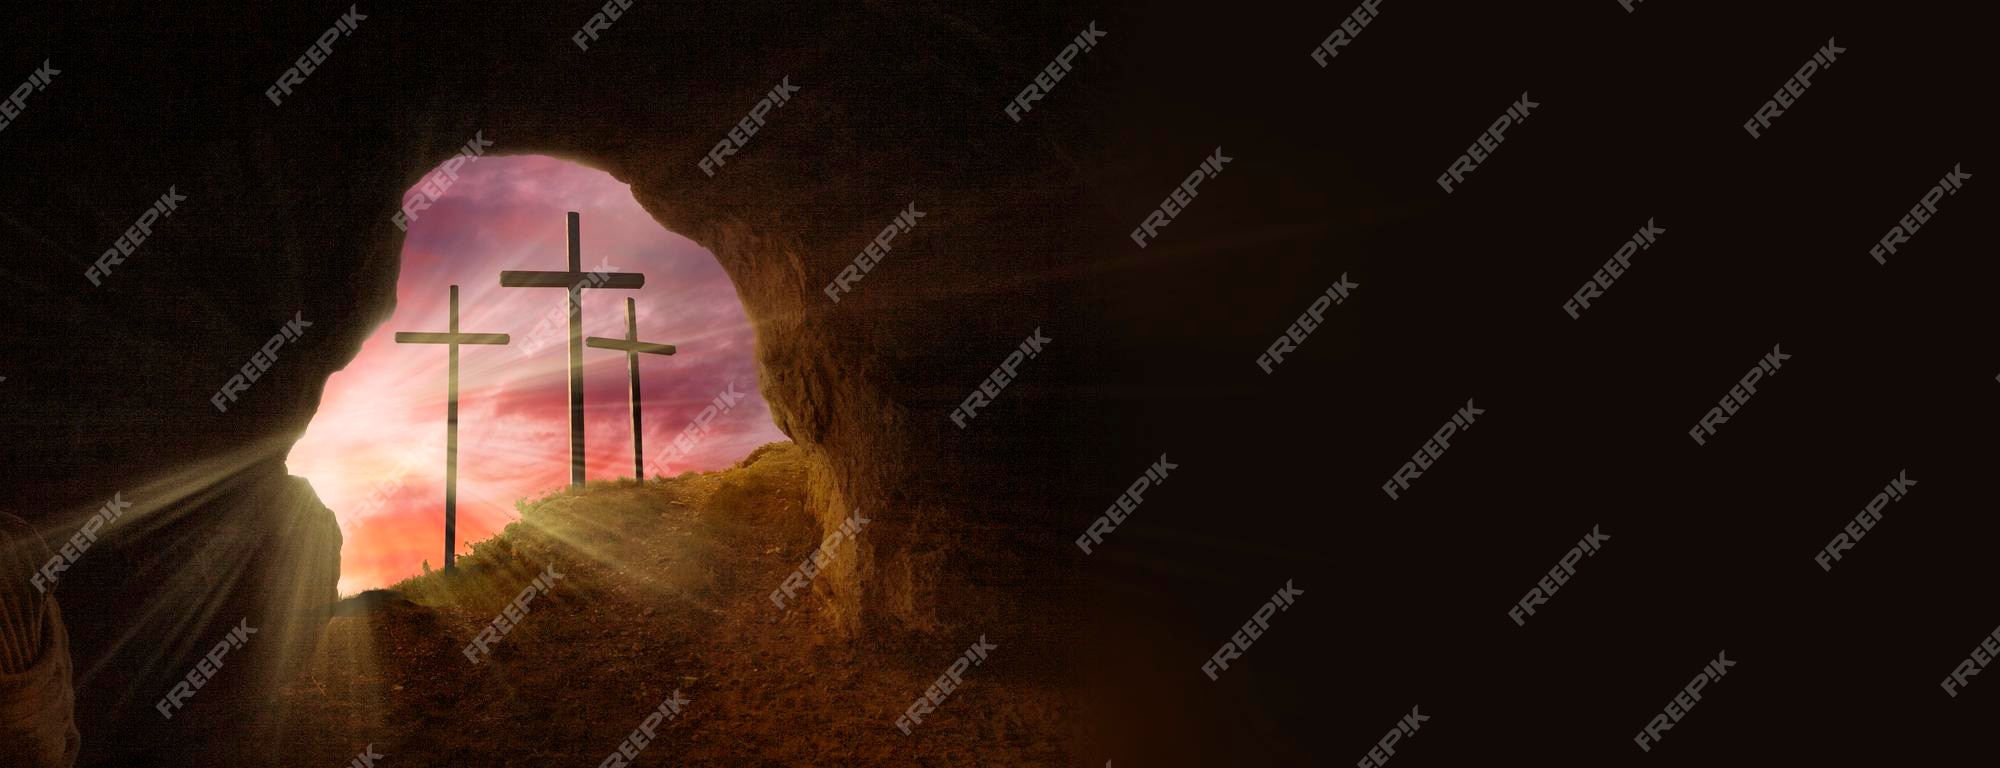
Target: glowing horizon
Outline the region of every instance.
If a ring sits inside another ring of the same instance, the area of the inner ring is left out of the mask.
[[[511,334],[509,346],[460,346],[458,553],[519,518],[513,503],[560,489],[568,483],[567,319],[561,290],[500,288],[500,270],[562,270],[567,260],[566,211],[579,211],[582,268],[645,273],[643,290],[585,289],[582,327],[586,335],[624,337],[624,298],[636,298],[639,338],[679,346],[673,356],[643,355],[641,365],[646,459],[654,461],[713,399],[728,389],[743,395],[686,454],[669,460],[667,474],[727,467],[760,444],[787,439],[774,426],[757,386],[753,333],[732,284],[712,255],[691,241],[665,230],[638,205],[628,186],[601,172],[544,156],[489,156],[461,167],[458,180],[412,222],[403,247],[395,312],[364,341],[354,361],[330,378],[315,418],[286,459],[289,472],[307,479],[338,520],[343,536],[340,594],[384,586],[442,564],[447,349],[439,344],[396,344],[395,331],[446,331],[449,285],[460,285],[460,332]],[[586,474],[591,481],[628,477],[632,467],[626,358],[620,351],[584,350]],[[388,493],[378,506],[366,503],[379,486]]]

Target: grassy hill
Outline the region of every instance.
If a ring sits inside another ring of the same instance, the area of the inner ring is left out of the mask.
[[[977,635],[892,651],[834,637],[816,617],[820,599],[809,595],[782,612],[767,597],[819,544],[821,536],[804,511],[805,468],[793,444],[760,447],[734,469],[646,481],[597,482],[518,504],[523,518],[492,539],[474,544],[453,573],[433,572],[349,601],[351,612],[334,619],[310,668],[284,693],[281,730],[271,736],[284,765],[342,765],[371,743],[385,766],[597,766],[676,689],[690,703],[631,764],[653,765],[1058,765],[1066,763],[1062,694],[1034,675],[1013,675],[1003,647],[909,737],[894,728],[895,719]],[[562,576],[476,664],[461,650],[550,565]],[[853,557],[853,550],[836,546],[836,557]]]

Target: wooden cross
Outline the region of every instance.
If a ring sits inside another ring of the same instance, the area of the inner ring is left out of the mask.
[[[582,339],[581,306],[582,291],[587,288],[638,289],[644,286],[644,275],[636,273],[583,272],[581,268],[578,212],[568,212],[568,271],[501,271],[500,283],[504,287],[567,288],[569,393],[570,407],[570,482],[573,487],[584,484],[585,457],[584,448],[584,392],[582,374]]]
[[[629,395],[633,445],[635,456],[635,478],[644,481],[641,418],[641,385],[639,373],[639,354],[644,353],[666,355],[673,355],[677,351],[674,345],[638,341],[637,335],[634,298],[626,298],[627,333],[624,339],[593,337],[586,339],[586,345],[595,348],[622,350],[627,353],[630,382]]]
[[[397,332],[394,340],[399,343],[447,344],[449,349],[448,390],[447,462],[445,493],[445,546],[444,569],[454,569],[455,546],[456,472],[458,417],[459,365],[459,344],[509,344],[508,334],[480,333],[460,333],[458,317],[458,285],[450,285],[450,308],[449,331],[444,333],[422,332]]]

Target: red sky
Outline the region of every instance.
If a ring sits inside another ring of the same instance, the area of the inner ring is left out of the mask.
[[[508,346],[461,346],[458,490],[458,552],[518,518],[513,502],[560,488],[568,479],[565,291],[546,288],[500,288],[500,270],[561,270],[567,266],[565,212],[580,211],[582,268],[646,274],[643,290],[584,290],[584,335],[624,337],[624,298],[637,299],[639,339],[678,345],[674,356],[643,355],[641,363],[646,458],[666,463],[665,475],[726,467],[762,444],[782,439],[757,388],[752,331],[732,285],[711,254],[691,241],[663,229],[636,203],[627,186],[605,173],[551,158],[487,156],[464,165],[442,197],[409,224],[393,316],[367,339],[355,361],[331,377],[315,419],[287,458],[291,473],[305,477],[338,518],[343,534],[341,594],[387,585],[421,571],[421,561],[442,567],[447,347],[393,342],[395,331],[445,331],[448,323],[448,285],[460,285],[460,332],[510,333]],[[626,357],[618,351],[585,348],[587,476],[593,481],[632,474]],[[713,418],[687,455],[663,455],[703,409],[732,385],[743,396],[725,413]],[[375,505],[367,502],[379,487],[390,491]]]

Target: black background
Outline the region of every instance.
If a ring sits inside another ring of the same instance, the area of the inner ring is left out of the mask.
[[[1162,449],[1183,467],[1088,559],[1101,604],[1147,621],[1153,633],[1097,640],[1111,689],[1136,713],[1140,763],[1352,765],[1414,705],[1431,718],[1390,760],[1397,766],[1466,764],[1476,759],[1564,764],[1955,764],[1990,761],[1995,685],[1975,676],[1954,699],[1937,686],[2000,621],[1994,598],[1989,442],[2000,364],[1991,350],[1988,165],[1990,48],[1970,6],[1647,2],[1629,14],[1615,2],[1418,4],[1393,1],[1323,69],[1307,55],[1355,4],[1305,11],[1160,11],[1123,21],[1101,50],[1159,86],[1119,107],[1129,133],[1152,149],[1102,228],[1108,250],[1216,144],[1235,159],[1142,254],[1150,273],[1105,283],[1105,316],[1151,330],[1151,342],[1070,350],[1101,387],[1153,383],[1130,454],[1101,467],[1100,498],[1078,500],[1077,533]],[[1379,488],[1468,397],[1488,412],[1395,502]],[[1269,376],[1253,359],[1344,272],[1361,287]],[[1306,593],[1215,683],[1198,668],[1287,579]],[[1974,177],[1884,266],[1867,252],[1955,163]],[[1433,180],[1523,92],[1541,105],[1449,196]],[[1523,628],[1505,614],[1594,525],[1611,539]],[[1918,483],[1828,574],[1812,558],[1901,470]],[[1577,320],[1560,307],[1650,217],[1666,233]],[[1793,357],[1703,446],[1686,433],[1775,344]],[[1831,37],[1846,51],[1756,140],[1740,126]],[[1632,738],[1721,651],[1738,663],[1647,753]]]

